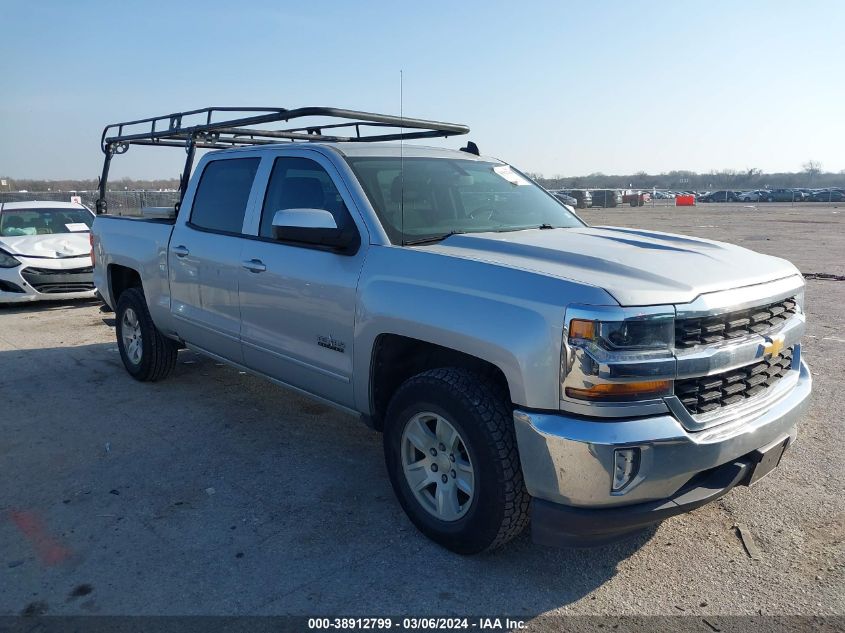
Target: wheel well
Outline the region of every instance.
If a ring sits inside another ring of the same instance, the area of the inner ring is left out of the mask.
[[[134,287],[142,287],[142,282],[140,276],[137,271],[127,267],[119,265],[110,265],[108,271],[111,297],[114,304],[112,307],[116,309],[117,303],[121,294],[127,289]]]
[[[455,367],[467,369],[491,380],[510,399],[510,394],[506,377],[498,367],[487,361],[455,350],[420,340],[393,334],[385,334],[378,337],[374,346],[370,374],[371,425],[381,431],[389,402],[398,387],[408,379],[426,370],[442,367]]]

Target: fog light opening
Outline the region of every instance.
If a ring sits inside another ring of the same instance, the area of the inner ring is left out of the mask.
[[[613,492],[618,492],[625,488],[636,476],[639,470],[640,458],[640,449],[636,447],[632,448],[618,449],[614,450],[614,463],[612,489]]]

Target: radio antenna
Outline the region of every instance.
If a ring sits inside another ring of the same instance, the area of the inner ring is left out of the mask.
[[[403,96],[403,70],[400,68],[400,229],[403,243],[405,241],[404,226],[404,196],[405,192],[404,173],[404,155],[403,151],[404,135]]]

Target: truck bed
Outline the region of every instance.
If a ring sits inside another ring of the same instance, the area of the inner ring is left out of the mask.
[[[114,309],[115,305],[111,291],[111,280],[116,267],[122,266],[137,272],[143,281],[143,288],[152,317],[163,331],[168,330],[171,321],[170,310],[170,298],[167,259],[167,251],[173,227],[173,220],[157,218],[140,218],[106,215],[96,217],[92,230],[92,248],[95,256],[94,269],[94,283],[105,301]]]

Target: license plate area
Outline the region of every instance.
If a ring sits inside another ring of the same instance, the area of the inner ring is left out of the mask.
[[[773,444],[755,451],[750,454],[753,464],[753,468],[747,481],[747,485],[751,486],[767,475],[778,466],[790,438],[786,438]]]

